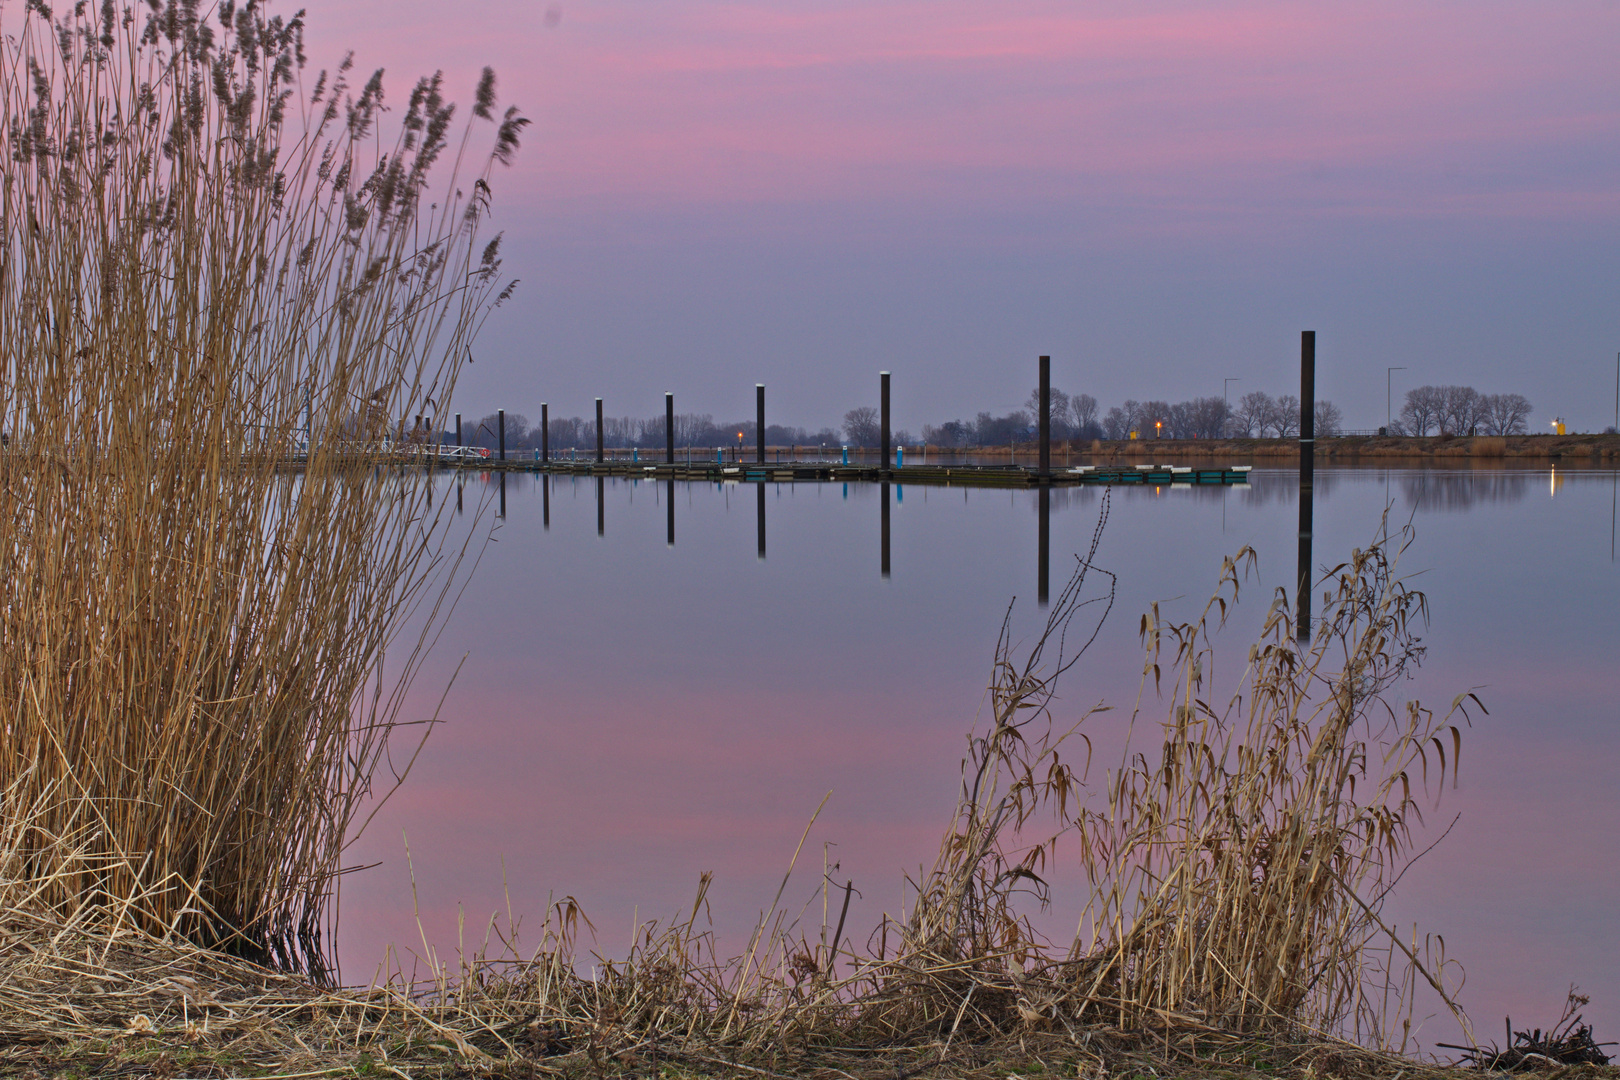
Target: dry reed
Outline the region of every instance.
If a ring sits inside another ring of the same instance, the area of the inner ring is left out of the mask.
[[[406,418],[441,408],[498,283],[498,240],[478,248],[493,164],[509,159],[525,121],[514,111],[493,117],[493,76],[486,72],[473,113],[495,125],[493,154],[468,177],[438,76],[417,83],[393,143],[380,134],[382,72],[351,86],[351,58],[305,85],[302,16],[272,16],[257,2],[73,5],[58,16],[32,0],[1,25],[0,348],[3,352],[0,547],[0,786],[5,821],[27,823],[5,872],[37,908],[162,938],[172,934],[319,973],[326,962],[323,919],[343,848],[399,718],[400,692],[420,663],[424,640],[398,637],[443,612],[447,568],[457,561],[417,482],[378,482],[374,469],[423,432]],[[447,178],[444,197],[429,202],[429,181]]]
[[[1422,655],[1409,626],[1423,614],[1423,597],[1401,583],[1392,547],[1378,542],[1326,575],[1323,615],[1308,646],[1295,643],[1286,597],[1277,595],[1233,695],[1219,709],[1205,699],[1216,682],[1214,634],[1237,595],[1250,552],[1224,561],[1220,589],[1197,621],[1176,625],[1147,614],[1144,683],[1169,678],[1168,717],[1151,728],[1152,753],[1130,747],[1090,800],[1083,729],[1096,709],[1059,724],[1056,683],[1096,635],[1074,619],[1112,606],[1112,579],[1093,589],[1095,537],[1032,646],[1019,650],[1005,621],[990,685],[988,729],[970,739],[959,806],[933,870],[916,884],[910,911],[884,920],[861,949],[824,915],[819,933],[784,905],[793,869],[741,955],[724,956],[706,925],[707,875],[691,908],[667,926],[647,922],[627,956],[612,961],[582,951],[583,914],[571,898],[550,906],[533,949],[491,918],[478,945],[448,961],[429,949],[411,970],[395,961],[370,988],[328,992],[294,988],[248,966],[224,969],[199,992],[160,974],[176,964],[195,980],[204,955],[124,928],[115,939],[85,927],[52,939],[25,932],[36,994],[62,996],[53,978],[93,997],[79,1030],[176,1041],[277,1055],[278,1068],[365,1061],[396,1070],[442,1060],[488,1071],[749,1073],[859,1077],[971,1072],[1016,1061],[1092,1073],[1219,1069],[1224,1075],[1444,1075],[1394,1051],[1404,1034],[1390,1019],[1411,1008],[1413,979],[1432,979],[1444,997],[1443,969],[1379,920],[1380,902],[1407,860],[1419,794],[1456,767],[1457,732],[1418,706],[1386,707],[1382,696]],[[1078,856],[1092,891],[1087,921],[1069,948],[1051,948],[1036,935],[1022,904],[1045,900],[1060,841]],[[15,1023],[13,1037],[44,1045],[75,1029],[63,1005],[34,1025]],[[96,979],[96,957],[124,953],[144,971],[128,987]]]

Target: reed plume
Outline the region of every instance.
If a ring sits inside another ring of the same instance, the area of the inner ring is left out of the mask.
[[[128,9],[80,3],[58,15],[34,0],[0,23],[0,357],[0,482],[6,494],[0,514],[0,812],[28,826],[5,877],[35,905],[323,973],[329,954],[324,932],[342,849],[383,757],[426,638],[399,637],[434,625],[456,557],[418,482],[377,474],[405,448],[425,441],[481,321],[499,300],[499,237],[479,248],[494,164],[509,160],[526,121],[514,110],[491,120],[494,148],[479,170],[466,167],[470,134],[453,141],[454,112],[437,75],[417,82],[392,140],[382,137],[383,72],[356,84],[352,58],[306,82],[302,16],[271,15],[262,4],[176,0]]]

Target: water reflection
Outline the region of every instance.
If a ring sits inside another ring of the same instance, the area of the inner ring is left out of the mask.
[[[886,579],[891,576],[891,533],[890,510],[890,484],[886,481],[881,484],[880,510],[881,522],[881,553],[880,558],[881,576]],[[848,487],[847,483],[845,489],[847,495]]]
[[[760,481],[755,484],[757,495],[756,501],[757,533],[757,558],[763,561],[766,557],[766,494],[764,481]]]
[[[672,545],[676,486],[600,480],[588,494],[574,478],[550,532],[552,478],[513,472],[503,542],[487,549],[442,648],[415,689],[430,714],[462,655],[469,656],[422,762],[354,850],[354,860],[385,865],[345,879],[343,950],[357,978],[366,978],[385,944],[416,939],[401,833],[410,835],[429,939],[454,942],[457,908],[542,912],[551,889],[580,896],[611,953],[635,917],[687,907],[696,873],[714,869],[717,933],[745,932],[780,884],[783,863],[826,790],[837,790],[816,828],[865,893],[850,919],[875,926],[902,867],[933,858],[956,791],[962,736],[978,715],[994,632],[1015,595],[1015,633],[1029,633],[1036,606],[1025,598],[1050,592],[1050,561],[1086,551],[1101,490],[914,489],[910,504],[881,484],[775,486],[772,507],[755,484],[755,526],[722,510],[734,485],[683,484],[682,545]],[[1429,663],[1400,693],[1432,704],[1476,687],[1492,712],[1472,728],[1460,792],[1449,791],[1429,839],[1462,812],[1456,831],[1403,880],[1391,914],[1446,933],[1448,949],[1468,963],[1467,1004],[1481,1016],[1555,1009],[1572,979],[1600,1003],[1600,1031],[1616,1023],[1620,978],[1601,958],[1620,941],[1607,900],[1620,886],[1620,799],[1611,770],[1620,748],[1609,628],[1619,583],[1620,476],[1565,469],[1330,469],[1315,473],[1314,554],[1331,563],[1370,537],[1385,506],[1417,518],[1418,539],[1402,562],[1430,598]],[[1254,473],[1251,487],[1118,487],[1097,564],[1121,575],[1117,612],[1058,706],[1075,713],[1103,700],[1117,709],[1087,722],[1098,739],[1123,724],[1142,685],[1137,616],[1158,602],[1168,618],[1184,618],[1209,594],[1220,559],[1246,543],[1261,553],[1257,580],[1234,612],[1231,640],[1244,646],[1278,585],[1294,589],[1298,472],[1282,468]],[[470,521],[498,507],[499,477],[466,472],[436,481],[474,484]],[[1611,479],[1611,570],[1601,570],[1601,479]],[[746,558],[762,550],[766,511],[776,529],[769,563]],[[874,539],[883,571],[902,570],[879,589],[870,574]],[[1544,906],[1548,880],[1563,890],[1555,917]],[[616,536],[605,539],[605,501],[615,500]],[[671,612],[677,631],[665,640],[654,612]],[[1500,851],[1514,851],[1516,874],[1500,875]],[[623,660],[650,633],[660,644]]]
[[[1531,493],[1538,477],[1526,472],[1463,473],[1430,471],[1415,471],[1401,474],[1399,480],[1403,501],[1422,512],[1468,512],[1483,503],[1511,503],[1521,501]]]
[[[1049,600],[1050,556],[1050,532],[1051,488],[1043,483],[1039,489],[1038,498],[1037,595],[1039,607],[1047,607]]]

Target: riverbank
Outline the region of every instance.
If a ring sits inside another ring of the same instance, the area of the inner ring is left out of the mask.
[[[1347,462],[1370,459],[1392,459],[1454,461],[1471,458],[1487,461],[1517,460],[1591,462],[1613,462],[1620,459],[1620,435],[1586,434],[1582,435],[1533,435],[1506,437],[1431,436],[1425,437],[1381,436],[1336,436],[1316,439],[1315,449],[1317,460]],[[1093,441],[1071,447],[1075,456],[1090,462],[1134,459],[1143,457],[1244,459],[1258,462],[1276,459],[1296,460],[1300,449],[1298,439],[1265,439]]]
[[[1048,978],[1026,975],[1027,994],[1011,1001],[1004,986],[984,985],[962,1000],[950,1023],[883,1038],[847,1006],[827,1017],[807,1002],[767,1039],[730,1036],[706,1022],[732,1004],[707,994],[699,971],[672,973],[626,968],[598,972],[564,1000],[548,992],[546,979],[561,974],[543,954],[525,963],[453,965],[448,981],[412,985],[395,978],[381,987],[330,989],[222,954],[124,932],[113,937],[9,920],[0,997],[0,1077],[50,1076],[336,1078],[540,1077],[787,1078],[794,1080],[872,1080],[1026,1076],[1291,1078],[1366,1077],[1384,1080],[1460,1080],[1477,1072],[1317,1037],[1283,1024],[1230,1032],[1190,1016],[1165,1016],[1131,1029],[1043,1012],[1038,999]],[[1620,1070],[1582,1066],[1562,1076],[1620,1077]]]

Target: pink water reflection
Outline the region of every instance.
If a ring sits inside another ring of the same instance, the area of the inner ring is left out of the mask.
[[[894,507],[893,578],[879,578],[874,493],[782,487],[768,496],[769,559],[755,559],[753,493],[700,488],[677,493],[678,545],[664,547],[662,491],[609,486],[606,537],[598,539],[590,489],[554,490],[551,531],[542,531],[534,490],[514,483],[508,520],[458,615],[458,640],[472,655],[418,772],[357,847],[354,861],[385,862],[346,883],[342,948],[348,978],[365,978],[386,943],[416,941],[400,832],[409,833],[426,931],[439,947],[453,945],[458,903],[474,926],[506,907],[535,921],[551,895],[576,895],[596,924],[603,953],[621,954],[636,918],[665,918],[690,904],[699,872],[713,870],[716,932],[737,943],[770,900],[811,813],[831,790],[788,897],[797,905],[817,890],[824,845],[861,892],[850,921],[861,928],[900,908],[902,875],[931,860],[954,799],[964,736],[978,711],[997,624],[1012,595],[1018,632],[1032,632],[1035,528],[1032,495],[907,489]],[[1617,942],[1612,915],[1620,844],[1611,823],[1620,804],[1612,613],[1620,572],[1609,558],[1610,476],[1574,475],[1557,492],[1499,477],[1462,484],[1443,499],[1431,477],[1336,471],[1318,497],[1318,542],[1365,543],[1385,496],[1421,498],[1418,542],[1406,558],[1433,604],[1429,662],[1408,692],[1438,706],[1474,687],[1491,710],[1467,731],[1460,789],[1445,792],[1423,835],[1431,840],[1460,813],[1453,835],[1416,865],[1393,896],[1389,916],[1441,934],[1469,974],[1461,997],[1488,1036],[1509,1012],[1522,1024],[1552,1020],[1571,981],[1591,993],[1600,1038],[1620,1024],[1620,981],[1604,958]],[[1063,706],[1074,714],[1100,698],[1128,708],[1139,686],[1136,617],[1151,599],[1184,618],[1208,592],[1221,554],[1252,543],[1263,559],[1229,635],[1239,645],[1290,568],[1294,511],[1286,478],[1259,477],[1252,492],[1120,492],[1101,558],[1122,577],[1118,608],[1092,653],[1071,675]],[[1075,495],[1054,509],[1053,549],[1060,561],[1089,535],[1097,500]],[[1072,927],[1080,897],[1069,887],[1041,923],[1059,937]],[[1122,711],[1090,721],[1102,755],[1125,717]],[[1422,1037],[1451,1040],[1450,1020],[1435,1018]]]

